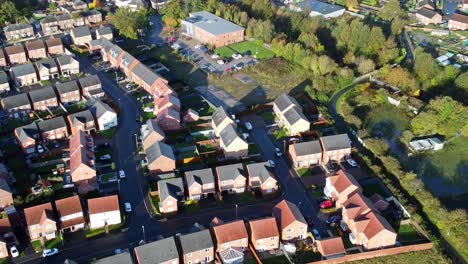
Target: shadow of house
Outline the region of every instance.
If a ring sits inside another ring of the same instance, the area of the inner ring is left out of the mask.
[[[246,95],[242,98],[240,100],[243,104],[249,107],[254,107],[257,105],[264,104],[274,99],[275,98],[268,98],[266,88],[260,85],[253,89]],[[237,109],[235,110],[239,110],[241,109]]]

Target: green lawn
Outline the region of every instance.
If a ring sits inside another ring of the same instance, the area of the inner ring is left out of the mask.
[[[115,127],[105,130],[99,131],[98,134],[102,137],[106,139],[111,139],[113,136],[115,132],[116,128],[117,127]]]
[[[73,113],[75,113],[86,109],[86,103],[84,102],[78,102],[78,103],[65,107],[70,114]]]
[[[110,181],[110,180],[117,179],[117,176],[115,172],[109,172],[111,173],[107,173],[100,176],[101,182],[106,183]]]
[[[198,134],[200,135],[193,135],[192,137],[194,141],[195,142],[208,140],[208,137],[202,134]]]
[[[296,171],[299,177],[307,177],[312,176],[312,175],[311,171],[307,168],[299,168],[301,169],[297,169]]]
[[[249,144],[248,147],[248,153],[249,155],[258,154],[259,152],[256,144]]]
[[[62,244],[62,239],[61,235],[58,235],[56,238],[45,242],[45,246],[44,244],[45,249],[56,248],[61,246]],[[43,251],[42,245],[40,240],[34,240],[36,241],[32,241],[31,244],[35,252],[39,252]]]
[[[194,213],[200,210],[200,206],[198,200],[190,200],[185,203],[185,209],[186,209],[188,213]]]
[[[215,53],[223,57],[227,57],[231,58],[234,53],[246,54],[247,53],[256,58],[260,60],[273,58],[275,54],[271,51],[264,47],[259,42],[255,41],[245,41],[236,43],[223,47],[215,49]]]
[[[274,256],[276,257],[265,258],[267,259],[262,259],[262,263],[267,264],[289,264],[289,262],[285,256]]]
[[[267,111],[269,112],[265,112],[261,113],[260,117],[261,116],[264,120],[270,121],[274,120],[274,117],[273,112]]]
[[[85,230],[85,234],[86,238],[89,238],[105,234],[105,228],[90,229],[88,228],[86,229]],[[120,229],[124,226],[125,222],[123,218],[122,220],[122,223],[108,226],[109,233]]]
[[[412,263],[423,263],[427,264],[431,263],[444,264],[452,263],[442,255],[434,250],[427,250],[425,251],[419,251],[381,257],[355,261],[348,263],[363,264],[391,264]]]
[[[273,135],[276,140],[281,140],[288,136],[288,132],[285,128],[281,128],[281,129],[274,131]]]
[[[196,149],[192,151],[186,151],[179,154],[179,157],[183,159],[188,158],[190,158],[198,156],[198,153]]]
[[[250,192],[243,192],[245,193],[241,193],[238,197],[239,202],[243,203],[246,202],[251,202],[255,200],[255,199],[254,195]]]
[[[398,240],[404,244],[411,244],[419,242],[422,242],[423,238],[413,226],[409,224],[405,225],[401,225],[398,231]]]
[[[321,260],[321,256],[319,252],[315,253],[312,251],[298,251],[294,257],[292,258],[295,260],[294,263],[306,263]]]

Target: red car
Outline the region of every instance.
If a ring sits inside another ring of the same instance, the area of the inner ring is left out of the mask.
[[[319,205],[319,206],[321,209],[325,209],[333,207],[333,202],[329,200],[326,200],[322,202]]]

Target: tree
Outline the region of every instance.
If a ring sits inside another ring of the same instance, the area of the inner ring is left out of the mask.
[[[356,61],[357,67],[358,72],[361,74],[365,74],[370,72],[374,70],[375,68],[375,64],[372,60],[361,56],[362,57],[358,57]]]
[[[404,92],[409,94],[413,93],[418,90],[418,85],[416,81],[412,75],[404,68],[400,67],[396,67],[398,68],[392,68],[387,70],[389,71],[385,74],[384,72],[384,81],[393,86],[395,86],[399,88]],[[387,69],[383,70],[386,71]]]
[[[397,17],[393,19],[391,23],[391,32],[393,35],[397,35],[400,34],[405,24],[405,20],[399,17]]]
[[[133,11],[127,8],[118,8],[112,20],[112,22],[121,35],[125,36],[126,38],[133,39],[137,39],[138,35],[138,30],[145,28],[149,23],[146,11],[147,10],[141,9],[137,11]]]
[[[162,15],[162,19],[164,23],[169,24],[165,22],[167,21],[168,19],[171,25],[167,25],[170,26],[175,27],[179,26],[181,19],[186,17],[187,16],[187,12],[182,8],[183,6],[182,0],[170,0],[164,5],[160,11]]]
[[[382,9],[378,12],[378,16],[382,19],[386,21],[389,21],[395,18],[400,17],[404,14],[404,13],[400,6],[400,1],[398,0],[389,0]]]
[[[372,152],[378,156],[383,156],[387,154],[389,150],[389,147],[385,139],[379,138],[369,138],[364,140],[365,143],[367,148],[371,150]]]
[[[432,99],[423,111],[411,121],[411,127],[415,135],[426,135],[439,134],[445,136],[451,136],[462,131],[463,128],[467,126],[468,122],[466,118],[468,114],[468,109],[459,102],[452,99],[451,97],[445,96]]]
[[[323,45],[320,42],[316,35],[311,33],[308,33],[302,32],[298,39],[305,47],[310,49],[315,53],[319,53],[319,54],[323,53],[325,49]]]
[[[413,69],[415,73],[417,78],[421,81],[430,80],[434,78],[438,75],[439,71],[440,71],[438,66],[433,58],[430,54],[425,52],[422,48],[418,47],[415,51],[415,60]]]
[[[454,82],[455,88],[456,93],[460,95],[461,101],[464,101],[468,99],[468,72],[463,72],[465,73],[462,73],[456,78]]]
[[[359,4],[358,0],[346,0],[346,6],[349,10],[349,8],[353,8],[359,5]]]
[[[19,11],[16,8],[14,3],[8,0],[9,1],[5,1],[0,4],[0,24],[3,25],[8,22],[12,23],[15,22],[15,17],[16,19],[19,15]]]
[[[48,7],[49,7],[50,10],[55,11],[57,8],[57,4],[54,2],[50,2]]]

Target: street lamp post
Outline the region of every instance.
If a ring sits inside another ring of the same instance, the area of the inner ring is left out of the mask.
[[[120,175],[118,179],[117,178],[118,186],[118,192],[120,195]]]
[[[236,221],[238,218],[238,206],[239,205],[235,204],[236,210]]]
[[[144,243],[146,239],[145,238],[145,229],[143,224],[142,227],[143,239]]]

